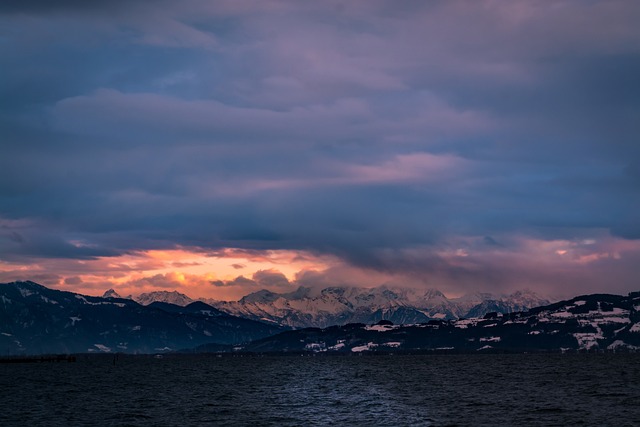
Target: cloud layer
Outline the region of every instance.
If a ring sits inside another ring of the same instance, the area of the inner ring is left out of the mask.
[[[0,53],[3,59],[0,86],[0,267],[7,277],[27,265],[48,265],[51,275],[61,263],[112,259],[155,250],[219,251],[231,248],[255,251],[285,250],[340,260],[322,274],[330,283],[353,280],[364,286],[386,281],[447,288],[453,292],[530,286],[552,292],[626,291],[638,288],[640,184],[640,5],[632,1],[449,1],[415,2],[372,1],[303,3],[271,0],[261,2],[227,1],[139,2],[4,2],[0,7]],[[255,276],[262,268],[241,275],[268,287],[312,276]]]

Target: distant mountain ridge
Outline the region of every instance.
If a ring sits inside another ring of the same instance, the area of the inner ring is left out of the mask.
[[[177,291],[155,291],[141,294],[135,297],[131,295],[124,297],[120,296],[114,289],[109,289],[102,294],[102,298],[123,298],[133,300],[139,303],[139,304],[147,306],[155,302],[162,302],[182,306],[186,306],[196,301],[188,296]]]
[[[130,299],[118,298],[116,292],[107,292],[108,297],[95,297],[50,289],[33,282],[0,283],[0,349],[7,354],[24,354],[106,352],[151,353],[188,348],[207,343],[234,344],[242,343],[268,336],[286,329],[272,323],[268,324],[226,314],[202,302],[196,302],[183,306],[160,302],[144,306]]]
[[[156,291],[147,293],[143,293],[138,296],[133,298],[137,302],[143,305],[148,305],[154,302],[163,302],[177,305],[181,306],[185,306],[197,301],[184,294],[178,292],[174,290],[175,291]]]
[[[256,353],[273,352],[341,353],[384,352],[521,352],[541,351],[550,352],[585,351],[640,352],[640,292],[633,292],[626,296],[603,294],[585,295],[522,312],[502,314],[494,312],[475,318],[451,320],[432,320],[425,323],[398,325],[384,320],[372,325],[357,323],[325,328],[308,328],[284,332],[274,336],[258,340],[233,350]],[[211,351],[205,344],[197,351]]]
[[[349,323],[374,323],[380,320],[389,320],[398,324],[425,322],[434,319],[452,319],[482,315],[491,311],[506,313],[525,310],[551,302],[529,290],[518,291],[508,295],[497,296],[486,293],[478,293],[450,299],[437,289],[429,289],[422,291],[413,289],[382,287],[368,289],[352,287],[330,287],[318,290],[302,287],[293,292],[287,293],[276,293],[264,290],[253,293],[236,302],[209,301],[210,304],[227,313],[257,320],[268,320],[292,327],[324,327]]]
[[[102,298],[122,298],[115,290],[111,289],[108,290],[104,292],[106,293],[103,294]],[[130,297],[129,299],[131,299]]]
[[[399,316],[405,319],[415,315],[416,308],[403,305],[429,302],[435,311],[426,311],[427,321],[397,324],[387,319],[380,319],[374,323],[352,322],[321,328],[306,328],[290,331],[286,327],[233,316],[202,301],[196,301],[184,306],[156,300],[145,306],[130,299],[120,298],[111,290],[106,292],[107,297],[95,297],[51,289],[29,281],[0,284],[0,347],[9,354],[109,352],[151,353],[193,348],[198,351],[295,352],[459,351],[640,351],[640,291],[624,296],[604,294],[583,295],[569,300],[511,312],[507,310],[534,302],[536,296],[530,292],[517,292],[501,299],[491,299],[485,293],[450,300],[436,290],[421,292],[411,290],[336,288],[317,290],[302,288],[286,295],[263,291],[249,295],[238,302],[276,307],[280,305],[296,308],[296,304],[309,304],[306,313],[330,313],[329,309],[337,309],[333,316],[339,317],[339,303],[364,317],[371,316],[371,307],[387,306],[379,315]],[[467,309],[486,313],[481,316],[447,319],[444,310]],[[493,307],[504,309],[505,313],[484,311]]]
[[[403,288],[383,287],[373,288],[343,287],[329,287],[322,289],[316,289],[301,287],[292,292],[278,293],[263,289],[245,296],[238,301],[229,302],[206,299],[201,300],[228,314],[255,320],[273,322],[295,328],[314,327],[324,327],[356,322],[367,323],[374,323],[380,320],[389,320],[397,324],[423,322],[433,319],[451,319],[481,316],[488,312],[512,313],[551,303],[548,299],[541,297],[529,290],[522,290],[506,295],[495,295],[488,293],[479,293],[469,294],[459,298],[448,298],[440,291],[436,289],[419,290]],[[196,300],[176,291],[158,291],[142,294],[132,299],[144,305],[148,305],[154,302],[165,302],[184,306]]]

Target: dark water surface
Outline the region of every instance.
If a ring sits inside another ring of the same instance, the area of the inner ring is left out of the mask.
[[[76,363],[0,364],[0,426],[23,425],[227,425],[231,426],[370,425],[416,426],[539,425],[627,426],[640,425],[640,355],[462,355],[303,357],[235,357],[191,356],[154,358],[121,356],[114,366],[112,358],[80,357]]]

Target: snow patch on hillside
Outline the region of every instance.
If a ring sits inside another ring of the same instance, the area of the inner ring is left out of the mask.
[[[351,349],[352,352],[358,352],[369,351],[373,349],[374,348],[378,347],[378,344],[372,343],[374,342],[369,342],[368,344],[360,346],[356,346]]]
[[[101,344],[94,344],[95,347],[99,350],[103,352],[110,352],[112,351],[111,348],[105,345]]]

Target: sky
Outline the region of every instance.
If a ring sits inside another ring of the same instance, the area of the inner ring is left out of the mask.
[[[640,289],[640,4],[634,0],[339,1],[219,0],[154,1],[6,0],[0,3],[0,282],[26,279],[59,289],[98,295],[111,287],[124,295],[175,289],[190,296],[232,300],[263,288],[283,293],[301,286],[406,286],[420,289],[436,288],[452,296],[478,291],[500,293],[526,288],[551,297],[598,292],[623,293]]]

